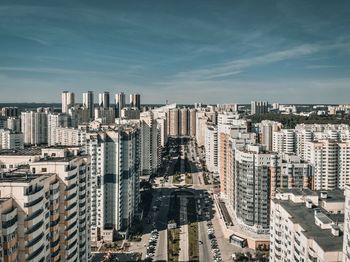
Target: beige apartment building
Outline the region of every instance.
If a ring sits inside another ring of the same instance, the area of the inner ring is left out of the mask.
[[[31,159],[35,161],[10,169],[0,175],[0,190],[2,219],[7,222],[2,224],[3,243],[3,257],[7,255],[8,261],[88,261],[90,257],[90,240],[89,206],[90,192],[89,188],[90,170],[90,159],[86,156],[75,153],[63,148],[42,149],[41,156]],[[15,238],[17,244],[13,243]],[[25,157],[23,161],[29,159]]]

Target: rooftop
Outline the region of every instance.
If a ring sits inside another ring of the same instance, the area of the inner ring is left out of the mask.
[[[308,239],[312,239],[325,251],[341,251],[343,244],[343,235],[335,236],[331,233],[331,229],[322,229],[315,224],[315,215],[314,213],[315,209],[307,208],[304,203],[295,203],[291,201],[285,200],[273,200],[279,203],[291,216],[290,220],[299,225],[304,229],[303,233]],[[324,209],[320,209],[323,213],[325,218],[327,215],[327,222],[331,218],[338,222],[344,222],[344,214],[333,215],[335,214],[329,215]]]
[[[37,161],[35,162],[69,162],[75,158],[79,156],[73,155],[67,155],[69,156],[61,157],[54,157],[46,156],[41,158]]]
[[[22,182],[27,183],[39,177],[48,177],[54,174],[34,174],[32,173],[28,170],[15,170],[13,171],[4,173],[0,173],[0,183],[9,182]]]
[[[40,155],[42,147],[27,147],[23,149],[4,149],[0,150],[0,155],[7,156],[5,155],[12,156],[31,156]]]
[[[312,190],[305,188],[307,189],[290,188],[277,188],[277,193],[290,193],[296,196],[316,196],[318,193],[316,191],[312,191]]]

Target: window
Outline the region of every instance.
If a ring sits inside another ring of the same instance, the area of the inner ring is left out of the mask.
[[[47,168],[41,168],[41,172],[47,172]]]

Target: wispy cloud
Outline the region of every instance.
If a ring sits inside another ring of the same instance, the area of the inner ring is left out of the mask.
[[[199,79],[208,80],[224,76],[228,76],[237,74],[241,73],[243,69],[246,69],[254,66],[270,64],[273,63],[302,56],[309,55],[318,52],[322,47],[318,45],[312,45],[306,44],[285,50],[272,52],[264,55],[243,59],[234,60],[220,64],[213,65],[209,68],[188,71],[179,73],[176,77],[182,79]]]
[[[333,65],[309,65],[305,67],[308,69],[329,69],[336,68],[339,66]]]

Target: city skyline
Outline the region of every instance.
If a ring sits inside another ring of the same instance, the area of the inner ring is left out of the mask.
[[[92,90],[97,94],[107,90],[113,93],[142,93],[142,103],[163,103],[167,100],[180,103],[227,103],[231,102],[248,103],[252,100],[268,100],[272,102],[291,103],[346,103],[349,99],[349,75],[350,39],[348,35],[350,18],[349,3],[343,0],[331,4],[327,1],[305,2],[296,4],[291,1],[269,1],[263,2],[223,1],[218,4],[214,1],[186,2],[156,1],[152,3],[106,1],[102,4],[95,2],[61,1],[59,5],[51,2],[17,1],[3,1],[0,5],[1,23],[0,46],[0,78],[1,102],[59,102],[58,97],[62,91],[69,90],[77,94]]]

